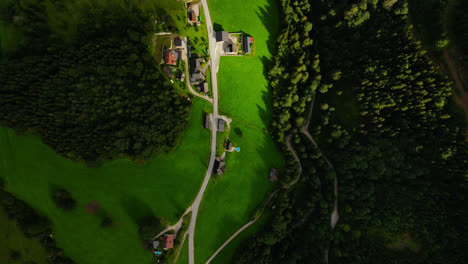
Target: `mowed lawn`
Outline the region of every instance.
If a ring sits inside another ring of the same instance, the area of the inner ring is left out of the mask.
[[[112,161],[99,168],[90,168],[80,163],[63,158],[41,142],[37,136],[18,136],[10,129],[0,127],[0,177],[4,178],[7,190],[50,218],[54,225],[54,237],[67,254],[79,264],[112,263],[151,263],[151,252],[143,250],[138,233],[136,222],[142,217],[152,214],[169,222],[174,223],[189,205],[197,193],[206,170],[209,156],[210,132],[202,128],[202,109],[211,109],[209,104],[197,99],[194,102],[191,121],[178,147],[170,154],[160,154],[144,166],[137,166],[130,161],[125,159]],[[50,197],[51,189],[58,186],[67,189],[78,201],[78,206],[73,212],[64,212],[56,208]],[[102,210],[107,212],[114,221],[114,226],[107,229],[100,228],[100,217],[86,212],[85,207],[91,201],[98,201]]]
[[[226,162],[226,172],[221,176],[214,176],[207,189],[201,205],[195,235],[195,256],[197,263],[204,263],[221,244],[238,229],[252,218],[256,210],[261,207],[262,203],[267,197],[273,186],[268,180],[270,168],[275,167],[283,167],[283,160],[270,136],[258,129],[233,122],[230,138],[234,145],[240,147],[240,152],[227,153]],[[241,131],[240,135],[233,131]]]
[[[195,258],[197,263],[203,263],[238,229],[252,219],[255,212],[261,205],[273,188],[273,184],[268,181],[269,172],[272,167],[283,168],[285,163],[267,129],[271,120],[271,98],[265,73],[267,68],[271,66],[272,52],[269,47],[273,46],[277,36],[279,15],[276,2],[267,0],[235,1],[208,0],[211,16],[215,27],[222,27],[225,31],[236,32],[241,31],[254,37],[255,43],[255,56],[233,57],[222,57],[218,74],[218,81],[220,100],[220,112],[233,118],[229,139],[242,150],[238,153],[228,153],[226,160],[226,173],[221,176],[215,176],[209,185],[201,204],[195,235]],[[247,230],[218,256],[213,263],[229,263],[233,256],[237,247],[260,226],[255,225],[252,230]]]
[[[218,77],[218,82],[220,98],[220,110],[234,118],[238,118],[260,127],[267,127],[271,119],[271,96],[268,90],[268,83],[265,74],[271,65],[272,55],[278,33],[279,24],[279,13],[276,1],[260,0],[243,1],[239,0],[232,1],[208,0],[210,14],[214,24],[219,24],[225,30],[231,32],[237,32],[241,31],[254,38],[254,56],[234,57],[221,57]]]

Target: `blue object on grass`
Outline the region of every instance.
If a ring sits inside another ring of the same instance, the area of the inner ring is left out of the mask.
[[[237,147],[234,149],[238,152],[241,150],[239,149],[241,148]]]

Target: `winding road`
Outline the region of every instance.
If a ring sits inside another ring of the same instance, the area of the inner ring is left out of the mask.
[[[216,44],[215,33],[212,27],[212,23],[207,2],[206,0],[202,0],[202,6],[204,10],[205,18],[205,22],[207,27],[211,65],[212,74],[211,75],[212,81],[213,107],[212,130],[211,153],[208,168],[204,180],[197,196],[192,206],[192,212],[190,224],[188,230],[188,236],[189,264],[195,264],[194,247],[194,238],[196,222],[201,201],[211,176],[216,154],[217,129],[216,122],[219,117],[218,114],[218,99],[217,76],[217,72],[219,65],[219,54],[216,53]]]

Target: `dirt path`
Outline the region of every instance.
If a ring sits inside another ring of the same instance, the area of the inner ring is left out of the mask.
[[[177,236],[177,234],[181,227],[185,216],[192,211],[192,206],[189,206],[184,213],[179,219],[177,223],[173,225],[166,228],[157,235],[155,236],[154,240],[155,240],[159,237],[172,230],[174,231],[174,238],[178,237]]]
[[[448,65],[450,73],[451,73],[452,77],[455,81],[456,87],[457,87],[460,94],[460,95],[454,94],[456,93],[453,94],[454,98],[455,101],[464,109],[466,117],[468,118],[468,92],[466,91],[465,91],[463,83],[458,74],[455,63],[452,58],[449,52],[448,48],[445,48],[443,54],[444,52],[444,58]]]

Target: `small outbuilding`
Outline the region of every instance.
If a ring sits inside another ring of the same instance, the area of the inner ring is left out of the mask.
[[[181,38],[178,37],[174,39],[174,44],[176,48],[181,48],[183,47]]]
[[[226,166],[225,162],[217,158],[215,161],[213,168],[213,174],[221,175],[224,174]]]
[[[202,90],[206,95],[209,91],[209,87],[207,82],[205,82],[204,81]]]
[[[217,32],[216,33],[216,40],[217,42],[221,42],[228,41],[229,37],[229,33],[226,31],[219,31]]]
[[[154,240],[153,243],[153,249],[157,249],[159,247],[160,243],[158,240]]]
[[[224,120],[220,118],[219,120],[218,118],[217,127],[217,131],[220,132],[224,132],[225,121]]]
[[[243,40],[243,51],[246,53],[251,53],[252,51],[252,45],[254,41],[253,37],[251,37],[245,36]]]
[[[278,174],[279,170],[276,168],[271,168],[270,172],[269,179],[271,182],[276,182],[278,179]]]
[[[212,114],[206,114],[205,112],[204,117],[204,128],[207,129],[211,129],[211,122]]]

